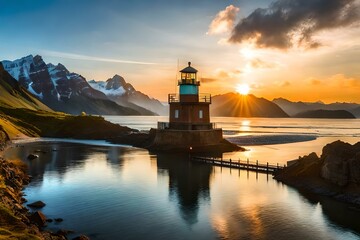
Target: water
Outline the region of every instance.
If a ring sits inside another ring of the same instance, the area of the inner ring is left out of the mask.
[[[360,210],[355,210],[350,206],[327,198],[299,192],[292,188],[273,180],[271,176],[246,171],[215,167],[188,162],[188,155],[152,154],[145,150],[126,146],[118,146],[99,141],[72,141],[46,140],[34,140],[18,142],[19,146],[9,149],[6,153],[7,159],[23,159],[28,162],[33,180],[25,190],[29,203],[40,199],[47,204],[42,211],[50,218],[63,217],[63,223],[49,223],[49,229],[73,229],[80,233],[88,235],[93,239],[324,239],[360,239]],[[296,135],[315,134],[318,126],[323,130],[314,141],[256,146],[249,146],[250,153],[273,158],[272,153],[277,152],[283,158],[294,157],[292,152],[303,145],[306,151],[329,140],[337,138],[348,139],[355,142],[359,133],[358,122],[330,121],[328,126],[340,126],[331,130],[320,121],[318,125],[311,124],[305,120],[297,123],[299,127],[291,130]],[[289,134],[282,127],[274,133],[263,129],[262,133],[251,133],[254,129],[264,125],[261,119],[250,119],[249,134],[260,135]],[[238,130],[239,119],[218,123],[229,126],[225,130],[232,136],[242,135]],[[141,126],[141,121],[131,117],[117,117],[123,121],[128,121],[134,125]],[[39,158],[30,162],[25,160],[27,155],[35,152],[39,154]],[[282,122],[267,120],[268,126],[276,126]],[[345,132],[344,127],[354,127],[352,133]],[[311,133],[303,126],[313,126]],[[145,125],[154,124],[150,119]]]
[[[337,140],[341,140],[353,144],[360,141],[360,119],[307,119],[285,118],[244,118],[222,117],[212,117],[212,122],[216,123],[216,126],[223,129],[224,137],[247,148],[247,152],[238,152],[225,154],[224,157],[239,160],[243,160],[248,159],[252,161],[268,162],[272,164],[286,164],[287,161],[296,159],[301,156],[314,152],[320,155],[323,147],[327,144]],[[168,121],[168,117],[160,116],[150,116],[146,117],[142,116],[105,116],[106,120],[140,130],[145,131],[151,128],[156,128],[158,121]],[[255,141],[262,143],[259,145]]]

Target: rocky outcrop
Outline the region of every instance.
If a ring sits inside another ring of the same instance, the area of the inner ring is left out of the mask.
[[[321,170],[321,177],[337,185],[342,187],[352,183],[360,186],[360,143],[353,145],[339,141],[337,141],[327,145],[323,148],[323,152],[321,158],[323,162]]]
[[[0,125],[0,151],[2,151],[5,147],[6,144],[10,139],[7,133],[6,132],[3,128],[4,127]]]
[[[320,158],[314,153],[300,158],[285,169],[279,171],[275,174],[274,178],[285,183],[301,189],[306,189],[316,193],[329,196],[344,201],[354,203],[360,205],[360,142],[353,145],[340,141],[335,141],[335,142],[328,144],[324,147]]]
[[[33,208],[42,208],[46,206],[47,205],[43,202],[41,201],[37,201],[29,204],[26,205]]]

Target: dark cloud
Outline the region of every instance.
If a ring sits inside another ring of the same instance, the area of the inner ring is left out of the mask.
[[[322,30],[329,29],[333,29],[348,26],[359,21],[359,0],[277,0],[271,4],[268,8],[259,8],[254,11],[247,17],[240,20],[233,30],[229,41],[233,43],[240,43],[246,40],[254,40],[258,47],[264,47],[286,49],[295,45],[302,46],[309,48],[316,48],[322,44],[316,41],[312,38],[314,34]]]

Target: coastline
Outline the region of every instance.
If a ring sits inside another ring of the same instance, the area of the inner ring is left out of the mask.
[[[11,238],[18,239],[27,239],[60,240],[64,240],[68,239],[66,235],[73,232],[68,230],[60,230],[56,233],[44,229],[47,219],[37,208],[33,209],[38,211],[31,212],[29,208],[24,206],[27,201],[22,190],[30,183],[31,178],[27,173],[28,165],[20,160],[9,161],[4,158],[5,152],[10,148],[15,147],[15,144],[9,139],[0,138],[0,233],[0,239],[7,239]],[[72,239],[90,239],[83,235],[78,236]],[[4,133],[1,130],[0,133]]]
[[[318,157],[315,152],[294,161],[286,168],[275,173],[274,179],[285,184],[293,187],[300,192],[305,190],[315,194],[326,196],[339,201],[355,205],[357,209],[360,208],[360,199],[359,172],[358,172],[360,164],[360,142],[353,145],[339,141],[335,141],[324,146],[321,157]]]

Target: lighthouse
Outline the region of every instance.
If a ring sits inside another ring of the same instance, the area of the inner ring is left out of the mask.
[[[149,139],[150,145],[146,147],[151,150],[160,151],[168,151],[213,152],[221,152],[238,150],[239,147],[223,139],[222,128],[216,128],[214,124],[210,122],[210,114],[211,94],[199,93],[200,87],[200,82],[197,76],[198,71],[191,66],[191,62],[188,62],[188,66],[180,71],[180,78],[178,84],[179,89],[178,93],[172,93],[168,94],[169,112],[169,122],[158,122],[157,128],[152,128],[149,133]]]
[[[187,67],[181,70],[180,80],[178,82],[179,90],[178,94],[168,94],[169,112],[169,129],[188,130],[208,130],[214,128],[210,122],[210,117],[209,106],[211,103],[211,94],[199,94],[200,81],[198,81],[197,76],[197,70],[191,66],[191,62],[189,62]]]

